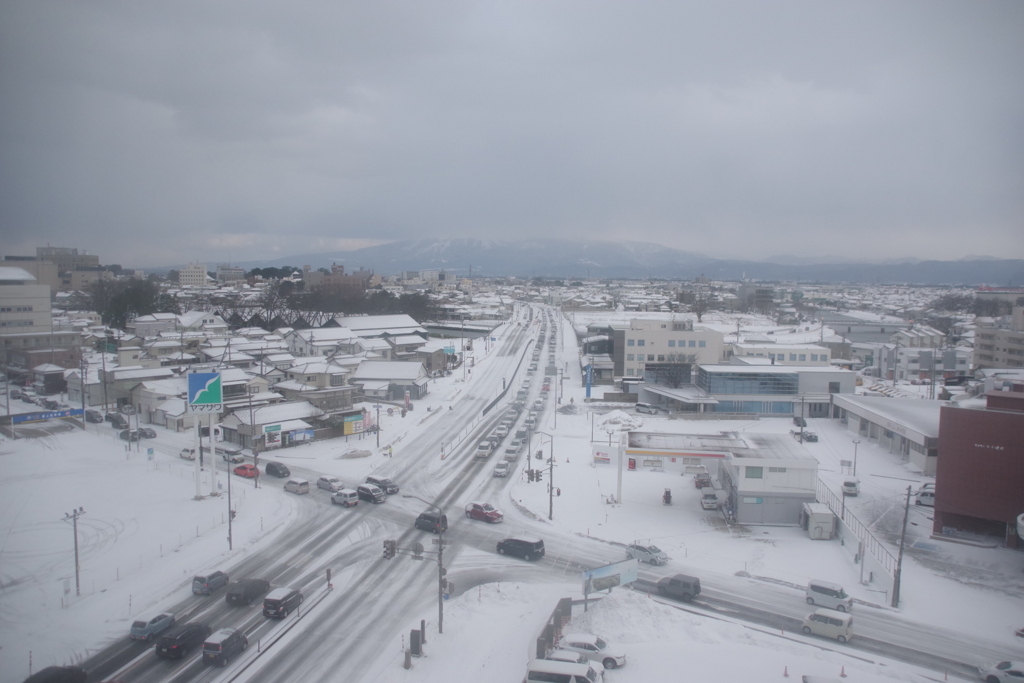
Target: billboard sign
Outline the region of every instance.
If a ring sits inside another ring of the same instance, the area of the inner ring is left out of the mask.
[[[22,414],[16,414],[11,416],[12,424],[41,421],[58,418],[83,416],[84,412],[82,408],[76,409],[68,409],[56,411],[42,412]]]
[[[188,413],[220,413],[223,409],[223,399],[220,373],[189,373],[188,378]]]
[[[584,595],[602,590],[609,590],[614,587],[635,582],[638,577],[638,569],[639,561],[634,558],[596,568],[582,573]]]

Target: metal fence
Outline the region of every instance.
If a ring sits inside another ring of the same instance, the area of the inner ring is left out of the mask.
[[[844,506],[842,496],[830,490],[824,481],[818,479],[816,483],[816,496],[818,501],[827,505],[845,524],[851,531],[864,545],[865,551],[871,554],[890,575],[894,575],[897,563],[897,558],[884,544],[881,540],[871,533],[867,526]]]

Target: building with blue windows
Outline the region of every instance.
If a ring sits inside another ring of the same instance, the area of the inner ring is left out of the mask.
[[[717,402],[703,406],[705,412],[765,414],[781,416],[800,415],[807,417],[826,417],[830,415],[832,394],[854,394],[856,372],[825,366],[733,365],[698,365],[695,386]]]

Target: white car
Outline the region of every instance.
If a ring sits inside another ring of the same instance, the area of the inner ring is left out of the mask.
[[[497,464],[494,469],[493,474],[494,477],[507,477],[511,470],[511,466],[509,462],[503,461]]]
[[[985,667],[979,667],[979,678],[987,683],[1003,683],[1012,681],[1017,682],[1024,680],[1024,662],[1010,661],[1005,661]]]
[[[633,544],[626,547],[626,554],[628,559],[637,559],[643,562],[647,562],[652,565],[663,565],[667,563],[669,559],[667,555],[655,545],[649,545]]]
[[[563,636],[558,645],[558,649],[570,651],[585,655],[589,660],[601,662],[605,669],[613,669],[626,664],[626,656],[623,650],[615,645],[594,634],[569,634]]]
[[[340,491],[344,488],[344,484],[339,479],[335,477],[322,476],[317,481],[317,487],[323,489],[327,490],[333,493]]]

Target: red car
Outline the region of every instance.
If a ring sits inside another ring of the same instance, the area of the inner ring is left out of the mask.
[[[479,502],[474,502],[467,505],[465,509],[468,518],[482,520],[492,524],[503,521],[503,513],[487,503]]]
[[[248,463],[235,467],[233,471],[236,475],[248,478],[254,478],[259,475],[259,471],[256,465]]]

